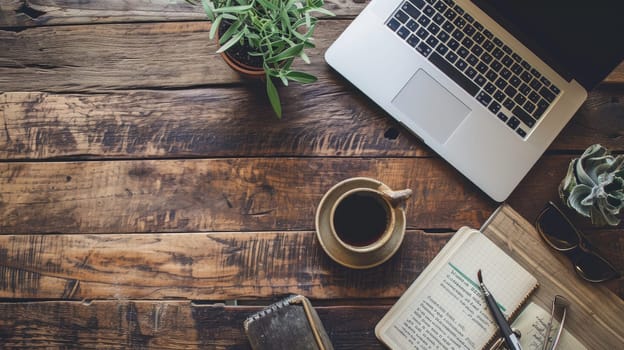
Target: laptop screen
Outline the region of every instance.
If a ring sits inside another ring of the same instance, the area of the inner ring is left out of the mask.
[[[574,78],[584,87],[589,90],[602,81],[624,58],[624,13],[624,2],[620,0],[599,0],[591,1],[569,0],[472,0],[481,8],[561,74],[566,79]]]

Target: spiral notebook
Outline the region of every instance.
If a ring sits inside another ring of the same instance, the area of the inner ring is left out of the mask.
[[[465,227],[459,230],[376,326],[375,331],[377,338],[392,349],[429,349],[436,348],[481,349],[497,334],[498,328],[488,309],[477,282],[477,270],[482,269],[484,282],[497,301],[502,312],[508,319],[517,312],[530,295],[538,286],[537,279],[522,267],[479,231]]]

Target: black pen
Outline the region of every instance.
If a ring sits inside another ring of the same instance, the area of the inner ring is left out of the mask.
[[[512,350],[521,350],[521,346],[517,337],[513,332],[510,326],[507,322],[505,318],[497,305],[497,303],[492,295],[484,285],[481,270],[478,270],[478,279],[487,304],[506,342],[509,349]]]

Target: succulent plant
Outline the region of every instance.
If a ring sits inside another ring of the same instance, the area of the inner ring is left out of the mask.
[[[567,174],[559,186],[559,195],[565,204],[582,215],[590,218],[593,224],[603,226],[607,224],[615,226],[621,222],[618,216],[624,205],[624,155],[613,156],[608,150],[598,144],[594,144],[586,149],[580,158],[574,159],[570,162]]]

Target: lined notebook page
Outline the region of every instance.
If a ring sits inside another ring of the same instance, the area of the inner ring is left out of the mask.
[[[537,285],[536,279],[477,230],[461,228],[438,255],[380,322],[376,328],[377,337],[392,349],[482,349],[497,331],[497,327],[485,302],[477,281],[477,272],[481,268],[484,282],[496,299],[503,313],[508,317],[519,307]]]

